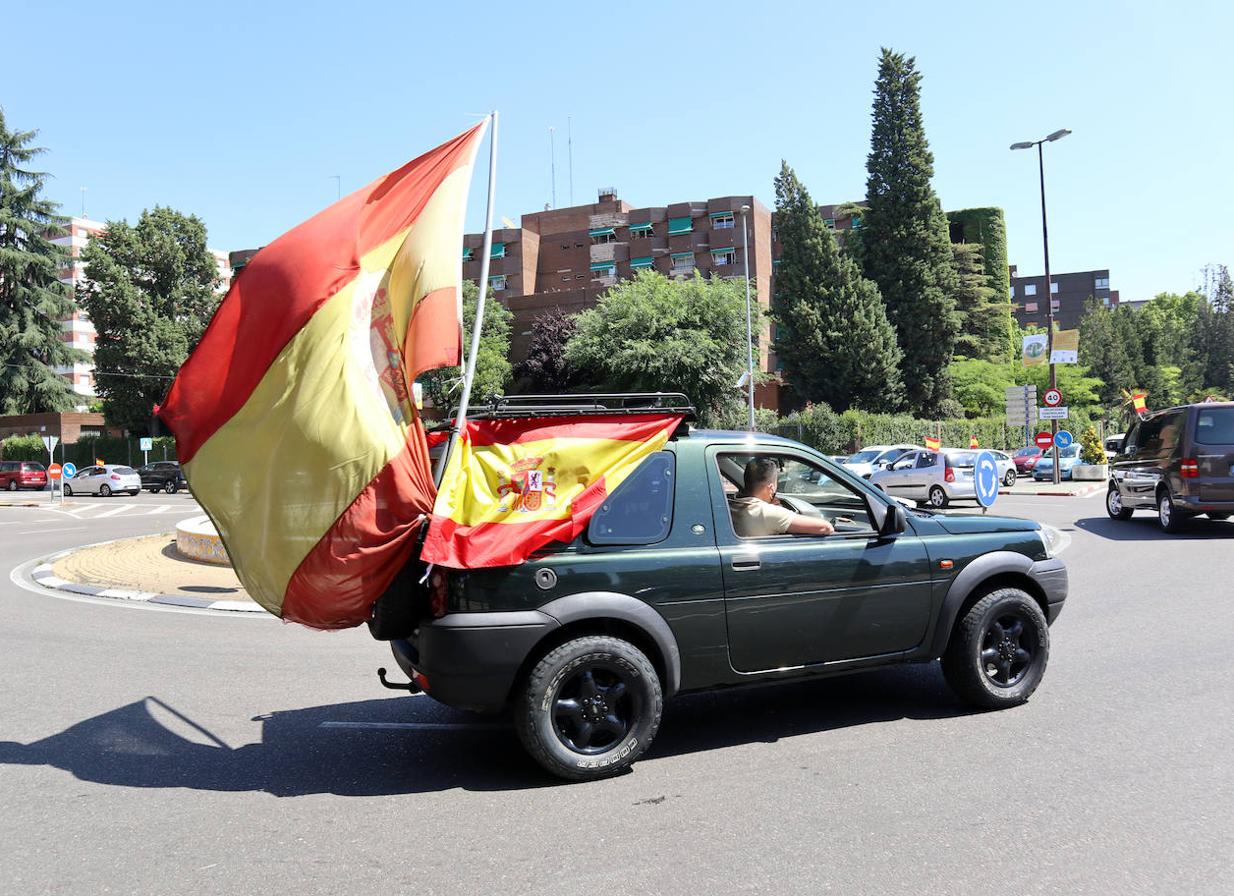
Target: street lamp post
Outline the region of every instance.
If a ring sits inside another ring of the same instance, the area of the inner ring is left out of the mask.
[[[745,277],[746,312],[747,324],[747,381],[748,407],[748,429],[751,433],[755,431],[753,335],[748,244],[748,234],[747,219],[751,206],[743,205],[740,210],[742,218],[743,240],[743,257]]]
[[[1049,371],[1050,389],[1056,389],[1057,385],[1056,366],[1053,360],[1054,330],[1054,311],[1051,286],[1048,241],[1048,232],[1044,183],[1044,170],[1042,146],[1046,142],[1054,142],[1072,133],[1067,129],[1061,129],[1040,140],[1020,142],[1011,145],[1010,150],[1030,149],[1034,147],[1038,150],[1043,239],[1046,299],[1048,303],[1047,310],[1047,352],[1050,358]],[[1053,483],[1057,485],[1061,479],[1058,446],[1053,446]],[[1058,423],[1056,419],[1051,421],[1051,433],[1056,434],[1058,430]]]

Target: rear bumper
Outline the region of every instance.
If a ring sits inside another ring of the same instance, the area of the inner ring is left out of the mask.
[[[1184,510],[1194,513],[1215,512],[1222,512],[1234,514],[1234,501],[1224,501],[1202,500],[1197,496],[1174,496],[1175,505],[1181,505]]]
[[[1061,612],[1068,590],[1068,574],[1065,565],[1061,559],[1056,558],[1048,560],[1035,561],[1028,570],[1029,575],[1044,593],[1046,601],[1046,613],[1048,622],[1052,624]]]
[[[416,640],[395,640],[390,644],[396,661],[409,677],[419,671],[427,680],[426,692],[443,703],[460,708],[480,711],[497,709],[505,704],[522,663],[537,643],[560,623],[538,610],[500,613],[455,613],[421,624]]]

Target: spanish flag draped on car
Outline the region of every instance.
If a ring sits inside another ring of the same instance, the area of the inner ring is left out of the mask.
[[[421,557],[425,561],[457,569],[521,564],[530,554],[551,541],[569,542],[585,527],[597,508],[644,459],[662,448],[683,418],[680,414],[651,413],[624,416],[597,414],[568,419],[540,418],[468,420],[449,457]]]
[[[461,251],[464,213],[472,166],[485,127],[482,123],[332,205],[263,248],[237,276],[198,345],[175,379],[160,414],[176,437],[178,454],[192,491],[215,524],[238,575],[251,597],[271,613],[315,628],[334,629],[358,625],[409,557],[416,532],[436,497],[424,434],[411,397],[411,384],[422,370],[460,363]]]

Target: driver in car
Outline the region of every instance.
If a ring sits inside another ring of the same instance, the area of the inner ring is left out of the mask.
[[[735,530],[740,537],[761,537],[786,534],[831,535],[834,531],[833,526],[825,519],[796,513],[779,502],[776,497],[780,465],[772,458],[753,458],[746,464],[743,474],[743,490],[728,500]]]

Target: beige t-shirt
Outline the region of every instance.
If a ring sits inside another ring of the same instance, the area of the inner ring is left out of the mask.
[[[760,537],[787,534],[796,515],[793,511],[778,505],[765,502],[755,497],[734,496],[728,500],[735,530],[740,537]]]

